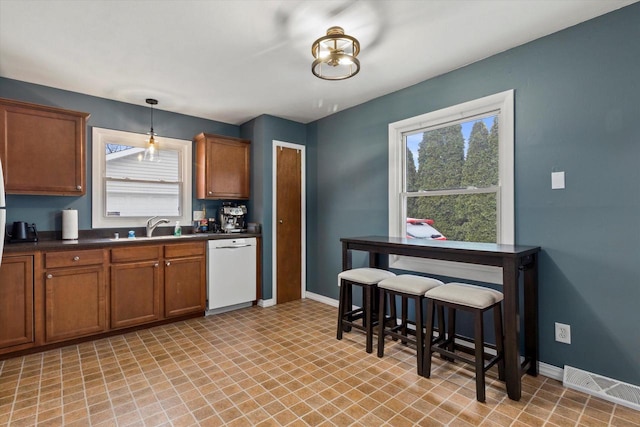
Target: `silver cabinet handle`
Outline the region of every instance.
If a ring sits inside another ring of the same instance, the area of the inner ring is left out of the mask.
[[[73,259],[73,261],[79,261],[80,259],[80,257],[78,256],[74,256]]]
[[[156,268],[160,267],[159,266],[159,263],[155,263],[154,266]]]
[[[51,274],[47,274],[47,279],[52,279],[53,277],[53,275]]]
[[[279,221],[280,224],[283,224],[283,220],[281,218]]]
[[[76,188],[78,190],[82,190],[82,186],[81,185],[77,185]]]
[[[171,262],[167,261],[166,264],[166,266],[170,266],[171,264]]]

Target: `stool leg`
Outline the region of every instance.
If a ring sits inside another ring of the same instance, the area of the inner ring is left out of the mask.
[[[401,328],[401,332],[403,336],[407,336],[408,314],[408,304],[407,297],[403,296],[401,298],[401,306],[402,314],[401,323],[402,327]],[[403,340],[403,344],[407,344],[407,340]]]
[[[372,294],[375,289],[377,289],[377,285],[374,289],[373,285],[365,285],[363,290],[364,294],[363,309],[365,310],[365,314],[364,321],[365,319],[366,342],[366,353],[372,353],[373,339],[373,313],[374,307]]]
[[[455,308],[451,307],[447,307],[448,317],[447,334],[446,341],[444,341],[448,344],[444,347],[448,350],[453,353],[455,350],[455,342],[456,320],[456,312]],[[440,358],[454,363],[454,359],[441,354]]]
[[[395,328],[397,325],[397,317],[396,296],[393,292],[384,292],[388,296],[389,304],[389,309],[390,313],[389,317],[384,322],[388,322],[389,328]],[[392,335],[392,341],[396,341],[399,339]]]
[[[422,368],[422,376],[429,378],[431,369],[431,360],[432,350],[433,334],[434,312],[434,303],[432,299],[427,299],[426,324],[426,334],[425,343],[426,341],[425,350],[423,353]]]
[[[445,327],[445,321],[444,308],[443,306],[439,306],[437,307],[438,323],[438,329],[439,339],[445,340],[444,339],[446,338]]]
[[[494,326],[496,341],[496,346],[497,354],[500,358],[498,362],[498,366],[499,378],[501,381],[505,381],[505,374],[504,351],[504,340],[502,324],[502,312],[500,302],[494,306],[493,313],[494,311]]]
[[[386,324],[385,316],[386,300],[386,294],[385,289],[379,288],[378,328],[377,357],[383,357],[384,353],[385,330]],[[392,303],[393,301],[393,296],[389,295]]]
[[[395,296],[393,295],[389,295],[390,315],[393,324],[395,327],[397,320],[397,311],[395,301]]]
[[[347,286],[344,282],[344,280],[341,280],[341,283],[339,297],[338,313],[337,332],[337,340],[341,340],[343,333],[343,318],[345,310],[345,306],[346,292],[345,287]]]
[[[422,307],[424,298],[421,296],[414,297],[415,303],[416,321],[415,319],[416,329],[416,336],[417,358],[417,371],[418,375],[423,375],[423,365],[425,341],[424,339],[425,333],[423,329],[423,307]]]
[[[475,331],[475,363],[476,385],[476,390],[477,400],[481,402],[485,402],[485,384],[484,361],[484,345],[483,322],[483,314],[482,310],[476,310],[474,315]]]

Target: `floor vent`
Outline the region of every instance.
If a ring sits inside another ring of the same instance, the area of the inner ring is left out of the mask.
[[[584,392],[588,394],[596,396],[608,401],[628,407],[640,411],[640,387],[635,385],[630,384],[615,380],[565,365],[564,367],[563,384],[565,387]]]

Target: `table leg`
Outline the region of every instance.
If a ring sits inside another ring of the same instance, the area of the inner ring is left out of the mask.
[[[347,244],[343,242],[342,245],[342,271],[344,271],[348,270],[352,268],[352,256],[351,251],[347,249]]]
[[[519,329],[518,318],[519,300],[518,269],[514,259],[509,259],[504,261],[503,266],[504,322],[504,339],[505,369],[506,387],[509,398],[516,401],[520,399],[521,395],[521,373],[518,330]]]
[[[525,358],[528,364],[527,373],[534,376],[538,375],[538,279],[537,254],[533,254],[526,258],[527,263],[524,267],[524,320]]]

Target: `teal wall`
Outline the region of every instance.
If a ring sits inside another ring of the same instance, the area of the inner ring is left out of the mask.
[[[308,289],[337,299],[336,276],[341,268],[340,237],[388,233],[388,123],[506,90],[515,89],[515,157],[516,243],[541,246],[539,299],[540,360],[559,367],[567,364],[635,384],[640,384],[640,219],[640,3],[625,8],[419,84],[322,119],[308,126],[310,144],[317,146],[317,232],[309,240],[316,244],[315,275]],[[571,324],[572,345],[554,342],[554,321]],[[550,175],[554,171],[566,172],[566,190],[551,190]]]
[[[272,162],[273,140],[306,146],[306,128],[303,124],[267,115],[262,115],[241,126],[241,136],[252,140],[251,150],[252,168],[251,189],[252,193],[248,208],[249,212],[253,212],[253,221],[261,223],[263,236],[262,247],[263,251],[262,264],[262,299],[267,300],[273,297],[272,287],[273,261],[272,253],[273,235],[272,223],[273,217],[272,211],[273,207],[272,199],[273,195]],[[315,187],[315,179],[309,179],[309,163],[314,163],[307,147],[305,147],[307,163],[307,189]],[[315,207],[307,204],[307,213],[315,211]],[[307,196],[307,200],[315,200],[315,197]]]
[[[92,127],[98,127],[146,134],[150,125],[150,107],[129,104],[4,78],[0,78],[0,97],[66,109],[90,113],[87,132],[87,190],[84,197],[37,196],[7,195],[7,224],[17,220],[36,223],[39,231],[48,231],[61,230],[61,210],[69,208],[78,209],[79,229],[91,229],[91,196],[92,180],[91,155]],[[187,140],[191,140],[198,133],[205,132],[235,137],[239,136],[239,126],[154,109],[154,130],[159,136]],[[206,202],[208,212],[213,212],[220,203],[214,202]],[[193,209],[200,209],[202,202],[193,198]],[[22,167],[29,167],[27,158]],[[195,195],[195,181],[192,187]],[[162,107],[162,99],[157,107]]]
[[[272,139],[306,145],[307,215],[307,290],[337,299],[336,276],[341,269],[340,237],[387,233],[388,123],[509,89],[515,89],[516,131],[515,167],[517,243],[543,247],[540,263],[540,361],[560,367],[566,364],[640,385],[640,226],[640,129],[637,124],[640,113],[640,47],[640,7],[639,3],[433,79],[306,125],[265,115],[238,126],[161,111],[154,112],[154,126],[159,135],[189,140],[200,131],[252,139],[252,198],[249,204],[250,220],[263,224],[263,298],[271,299]],[[92,113],[88,125],[144,133],[150,124],[148,108],[0,78],[0,96]],[[79,209],[81,229],[90,228],[90,191],[83,197],[8,196],[8,219],[35,222],[44,230],[59,230],[58,211],[70,207]],[[569,323],[572,327],[572,345],[554,343],[553,322]],[[550,173],[566,171],[566,190],[550,190]],[[356,257],[354,265],[363,265],[365,257]]]

